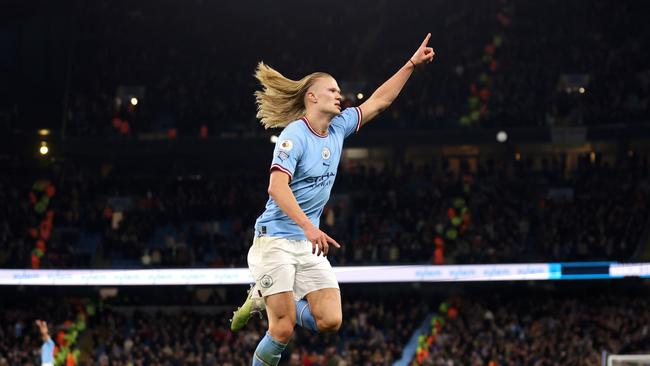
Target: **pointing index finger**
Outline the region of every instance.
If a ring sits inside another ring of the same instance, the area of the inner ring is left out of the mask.
[[[337,241],[332,238],[328,236],[327,237],[327,241],[332,243],[335,247],[339,248],[341,247],[340,245]]]
[[[427,35],[421,45],[421,47],[426,47],[431,36],[431,33],[427,33]]]

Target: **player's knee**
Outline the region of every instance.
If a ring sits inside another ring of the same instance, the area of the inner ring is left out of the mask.
[[[275,340],[285,344],[288,343],[293,333],[295,321],[291,322],[289,318],[278,319],[280,320],[276,322],[269,326],[269,331],[271,335]]]
[[[316,319],[317,326],[320,332],[326,333],[331,332],[336,332],[340,329],[342,322],[342,316],[340,314],[319,318]]]

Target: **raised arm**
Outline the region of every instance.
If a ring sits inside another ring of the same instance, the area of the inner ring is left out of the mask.
[[[41,335],[41,339],[45,342],[50,338],[48,328],[46,321],[40,319],[35,321]]]
[[[431,35],[429,32],[424,40],[411,58],[390,78],[385,82],[360,106],[363,117],[361,123],[362,126],[377,116],[381,112],[388,108],[397,97],[412,73],[415,67],[432,61],[435,54],[432,48],[427,46]]]

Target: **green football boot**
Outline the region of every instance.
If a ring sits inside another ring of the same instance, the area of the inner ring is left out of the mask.
[[[255,284],[250,286],[247,297],[243,305],[234,311],[231,321],[231,331],[237,331],[243,328],[248,322],[252,315],[257,314],[262,320],[262,313],[265,309],[265,303],[263,298],[255,293],[256,289]]]

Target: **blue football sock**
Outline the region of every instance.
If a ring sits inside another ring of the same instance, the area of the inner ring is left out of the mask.
[[[302,300],[296,301],[296,325],[297,325],[315,332],[318,332],[318,330],[315,319],[312,313],[308,302],[304,299]]]
[[[277,366],[281,358],[281,354],[285,348],[286,344],[281,343],[273,339],[269,333],[267,332],[264,338],[260,342],[257,347],[254,353],[253,359],[252,366]]]

